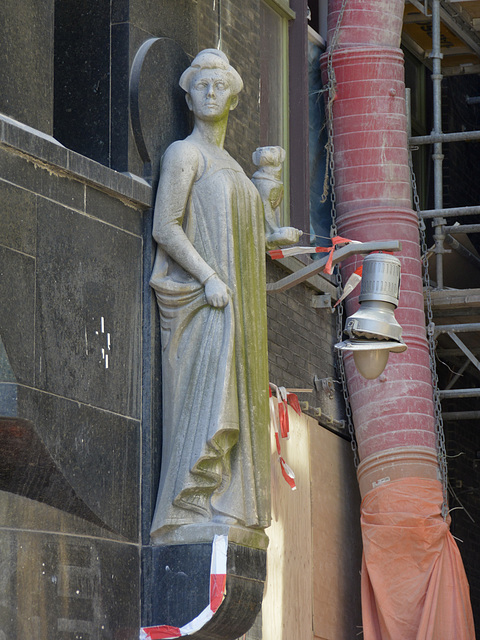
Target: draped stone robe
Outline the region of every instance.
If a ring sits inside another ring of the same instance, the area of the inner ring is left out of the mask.
[[[264,211],[259,193],[238,164],[226,151],[186,139],[198,152],[199,167],[189,195],[181,224],[189,242],[230,289],[230,302],[223,308],[214,308],[207,303],[203,285],[181,267],[159,245],[151,281],[159,305],[161,324],[163,396],[163,447],[160,485],[152,527],[152,540],[161,540],[162,533],[180,525],[221,521],[262,529],[269,525],[270,504],[269,437]],[[168,202],[161,202],[162,215],[168,215]]]

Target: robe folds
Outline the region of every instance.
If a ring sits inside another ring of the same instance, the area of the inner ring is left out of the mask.
[[[208,523],[216,516],[248,527],[263,528],[269,526],[270,502],[268,378],[267,351],[264,211],[259,194],[238,163],[225,151],[197,146],[201,166],[191,188],[181,225],[190,243],[229,288],[229,303],[223,308],[214,308],[207,303],[203,285],[181,267],[159,245],[150,284],[156,292],[161,324],[163,398],[163,442],[161,475],[157,503],[152,526],[152,539],[161,537],[161,533],[179,525]]]

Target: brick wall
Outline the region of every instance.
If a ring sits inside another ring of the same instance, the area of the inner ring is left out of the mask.
[[[281,293],[270,293],[267,297],[269,362],[270,380],[278,385],[297,388],[313,388],[313,377],[337,379],[333,349],[336,333],[335,318],[330,309],[316,309],[312,307],[312,297],[316,292],[301,284],[293,288]],[[324,413],[338,418],[340,413],[339,400],[339,384],[332,399],[324,390],[308,394],[299,394],[300,399],[306,400],[313,406],[321,408]],[[267,281],[277,281],[287,273],[280,267],[269,261],[267,265]]]

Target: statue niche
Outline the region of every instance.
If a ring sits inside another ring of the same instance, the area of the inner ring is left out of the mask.
[[[284,152],[278,147],[256,150],[253,161],[261,166],[255,181],[262,194],[223,147],[229,112],[235,108],[244,82],[220,50],[208,49],[199,53],[179,80],[194,118],[194,130],[186,139],[172,143],[163,156],[155,209],[153,235],[157,243],[157,254],[150,284],[155,291],[160,313],[163,377],[163,447],[161,476],[151,535],[153,545],[212,541],[214,533],[227,533],[230,541],[263,549],[267,542],[264,530],[270,524],[270,465],[266,309],[265,247],[297,243],[301,232],[290,227],[279,227],[274,213],[284,192],[278,177]]]

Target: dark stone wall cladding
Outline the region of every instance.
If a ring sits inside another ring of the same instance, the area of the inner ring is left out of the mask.
[[[142,317],[142,211],[111,196],[45,169],[4,148],[0,150],[0,196],[3,208],[0,223],[0,414],[0,545],[6,565],[1,578],[0,628],[7,638],[104,639],[138,637],[139,615],[139,552],[132,543],[138,543],[140,500],[141,335]]]
[[[53,62],[54,0],[25,0],[20,3],[10,0],[2,3],[0,26],[0,40],[2,44],[0,51],[0,82],[2,89],[0,93],[0,112],[19,120],[30,126],[51,134],[53,130]]]

